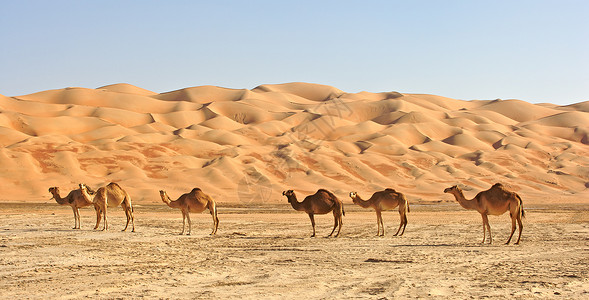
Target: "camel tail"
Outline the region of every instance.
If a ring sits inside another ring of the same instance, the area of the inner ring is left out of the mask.
[[[345,212],[343,203],[341,203],[342,208],[342,212],[343,216],[345,216]]]
[[[519,201],[520,207],[520,211],[522,219],[523,218],[525,218],[525,211],[523,206],[523,202],[520,196],[516,194],[517,197]]]
[[[128,201],[129,205],[131,209],[131,213],[132,211],[134,214],[134,209],[132,203],[130,195],[127,193],[126,197]]]

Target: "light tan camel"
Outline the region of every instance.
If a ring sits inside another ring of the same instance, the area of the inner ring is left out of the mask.
[[[80,190],[78,189],[70,191],[66,197],[62,198],[61,199],[59,187],[50,187],[49,190],[53,197],[50,199],[55,199],[59,205],[67,205],[71,206],[74,215],[75,225],[72,229],[80,229],[81,224],[80,217],[79,208],[85,207],[93,205],[93,201],[87,201],[82,195]],[[89,190],[89,194],[94,194],[94,190]]]
[[[183,217],[183,228],[180,235],[183,235],[185,231],[185,227],[186,219],[188,219],[189,226],[188,235],[191,235],[191,221],[189,212],[200,213],[207,209],[208,209],[213,219],[213,230],[210,235],[214,235],[217,231],[219,221],[218,221],[216,205],[215,201],[209,196],[203,192],[200,188],[195,188],[190,192],[182,195],[176,200],[173,202],[164,190],[159,190],[162,201],[172,208],[178,208],[181,210]]]
[[[80,190],[87,201],[92,201],[95,207],[98,219],[98,220],[94,229],[98,228],[100,221],[100,217],[103,213],[104,217],[103,230],[108,230],[107,211],[107,207],[114,207],[121,205],[125,212],[127,219],[126,227],[121,231],[126,231],[131,220],[132,226],[132,232],[135,232],[133,209],[130,195],[116,183],[112,182],[105,187],[100,187],[93,196],[89,194],[87,186],[84,184],[80,184]]]
[[[407,223],[407,217],[406,215],[409,211],[409,204],[404,194],[397,192],[393,189],[388,188],[383,191],[375,192],[370,199],[364,200],[355,192],[351,192],[350,195],[354,203],[364,208],[372,207],[376,211],[377,221],[377,236],[385,236],[384,230],[384,226],[381,212],[385,210],[392,210],[397,207],[400,215],[400,224],[398,229],[394,236],[402,236],[405,230]],[[382,226],[382,235],[380,233],[380,229]]]
[[[283,195],[287,197],[288,201],[296,211],[305,211],[309,216],[313,229],[313,233],[311,237],[315,237],[315,225],[314,214],[326,214],[333,210],[334,220],[334,226],[332,231],[328,237],[333,235],[337,226],[338,227],[338,231],[335,237],[338,237],[340,233],[342,224],[342,215],[345,216],[345,212],[343,207],[343,203],[332,193],[324,189],[320,189],[314,194],[306,197],[302,202],[298,202],[295,194],[293,190],[283,191]]]
[[[522,200],[517,193],[506,190],[504,186],[497,182],[488,190],[480,192],[471,200],[467,200],[464,196],[462,190],[456,186],[444,189],[444,193],[449,193],[453,195],[461,206],[468,210],[476,210],[481,214],[483,221],[483,230],[484,234],[482,243],[486,242],[486,232],[488,229],[489,235],[489,243],[492,243],[491,231],[487,215],[501,215],[509,210],[512,223],[512,228],[510,236],[506,243],[509,244],[516,229],[516,220],[519,225],[519,235],[516,244],[519,244],[523,227],[522,218],[525,217],[525,213]]]

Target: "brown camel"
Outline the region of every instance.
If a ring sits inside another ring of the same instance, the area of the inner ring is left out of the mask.
[[[217,215],[216,203],[211,197],[206,194],[199,188],[195,188],[190,192],[182,195],[176,200],[173,202],[164,190],[160,190],[160,194],[162,201],[172,208],[178,208],[181,210],[183,217],[183,229],[180,235],[183,235],[185,231],[185,227],[186,219],[188,219],[189,226],[188,235],[191,235],[191,225],[190,212],[199,213],[203,212],[207,207],[213,219],[213,230],[210,235],[214,235],[217,231],[219,221]]]
[[[313,233],[311,237],[315,237],[315,225],[314,214],[326,214],[333,210],[334,220],[334,226],[332,231],[328,237],[333,235],[337,226],[338,227],[338,231],[335,237],[338,237],[342,226],[342,215],[345,216],[343,204],[334,194],[324,189],[320,189],[314,194],[306,197],[302,202],[298,202],[295,194],[293,190],[283,191],[283,195],[287,197],[288,201],[296,211],[305,211],[309,216],[313,229]]]
[[[467,200],[464,196],[462,190],[456,186],[444,189],[444,193],[449,193],[453,195],[461,206],[468,210],[476,210],[481,214],[483,221],[483,230],[484,234],[482,243],[486,242],[486,232],[488,229],[489,235],[489,243],[492,243],[491,231],[487,215],[501,215],[509,210],[512,223],[512,228],[510,236],[506,243],[509,244],[516,229],[516,220],[519,225],[519,235],[516,244],[519,244],[523,227],[522,221],[522,217],[525,217],[525,213],[522,200],[517,193],[509,191],[500,183],[496,183],[488,190],[480,192],[471,200]]]
[[[130,195],[116,183],[112,182],[107,185],[107,186],[99,188],[94,195],[89,194],[87,186],[84,184],[80,184],[80,190],[87,201],[92,201],[96,210],[98,220],[94,229],[98,229],[101,214],[104,214],[104,219],[103,230],[108,230],[107,211],[107,207],[114,207],[121,205],[125,212],[127,219],[126,227],[121,231],[126,231],[131,220],[132,224],[132,232],[135,232],[133,209]]]
[[[80,217],[79,208],[85,207],[93,205],[93,202],[87,201],[82,195],[80,189],[73,190],[65,197],[61,199],[59,187],[50,187],[49,190],[53,197],[59,205],[67,205],[71,206],[73,211],[75,223],[74,229],[80,229],[81,224]],[[93,194],[94,192],[93,190],[89,190],[89,193]]]
[[[371,207],[375,209],[377,218],[377,236],[385,236],[384,235],[384,226],[381,213],[384,210],[392,210],[397,207],[398,207],[400,218],[400,224],[398,229],[394,236],[402,236],[405,230],[407,223],[407,217],[406,215],[409,211],[409,204],[403,193],[397,192],[393,189],[388,188],[383,191],[375,192],[370,199],[364,200],[355,192],[350,193],[353,203],[365,208]],[[380,229],[382,226],[382,235],[380,233]]]

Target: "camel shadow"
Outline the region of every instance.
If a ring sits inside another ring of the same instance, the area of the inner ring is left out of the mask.
[[[389,247],[398,248],[408,247],[413,248],[428,248],[432,247],[437,248],[459,248],[463,247],[470,248],[481,248],[486,246],[490,246],[487,244],[455,244],[445,243],[435,244],[432,243],[428,244],[407,244],[389,245]],[[489,245],[492,246],[494,245]]]
[[[36,232],[73,232],[80,231],[80,229],[73,229],[53,228],[31,228],[29,229],[4,229],[4,231],[14,232],[17,233]]]

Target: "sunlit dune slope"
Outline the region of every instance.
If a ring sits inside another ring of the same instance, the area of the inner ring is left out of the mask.
[[[49,201],[48,186],[59,186],[65,191],[76,188],[81,181],[94,188],[114,181],[129,190],[135,203],[159,203],[158,189],[166,189],[173,197],[199,186],[221,202],[257,203],[262,202],[286,203],[281,190],[293,189],[301,193],[311,193],[320,188],[330,189],[349,204],[347,194],[352,190],[367,194],[389,187],[405,192],[411,201],[454,201],[442,192],[445,187],[458,184],[464,187],[468,197],[500,181],[520,193],[528,202],[583,201],[589,196],[589,105],[585,102],[564,106],[549,104],[533,104],[519,100],[479,100],[465,101],[438,96],[392,92],[370,93],[347,93],[331,86],[306,83],[263,84],[251,90],[207,86],[193,87],[160,94],[128,84],[114,84],[95,89],[81,88],[56,89],[15,97],[0,96],[0,201]]]

